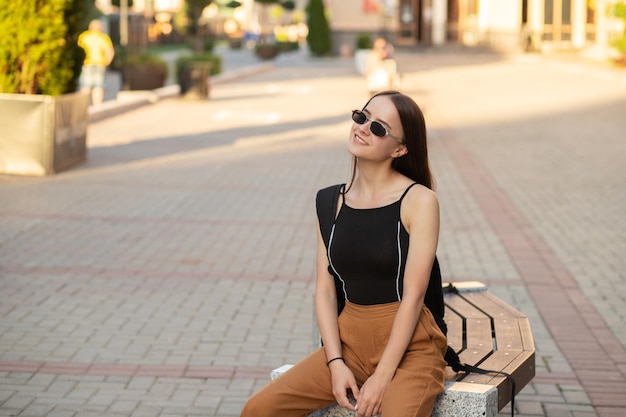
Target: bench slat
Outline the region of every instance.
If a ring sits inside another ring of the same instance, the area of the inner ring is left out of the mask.
[[[444,297],[444,302],[448,308],[452,309],[457,312],[461,316],[467,318],[485,318],[488,316],[483,312],[477,308],[473,305],[467,302],[465,298],[465,294],[460,296],[455,294],[446,294]]]
[[[496,337],[496,345],[498,350],[502,349],[507,350],[518,350],[522,351],[525,350],[524,345],[524,340],[522,335],[523,331],[523,323],[520,323],[517,319],[511,318],[503,318],[494,320],[495,333]]]
[[[455,312],[447,308],[445,316],[445,320],[448,330],[447,332],[448,344],[454,348],[458,351],[463,345],[463,319]]]
[[[489,355],[493,349],[490,318],[480,310],[468,303],[461,297],[454,295],[448,295],[445,299],[447,312],[452,310],[462,317],[464,323],[465,331],[461,336],[462,343],[459,345],[448,342],[459,354],[462,361],[473,364],[478,362]]]
[[[507,347],[502,343],[507,343],[505,336],[515,337],[516,341],[518,335],[521,344],[520,348],[524,350],[535,350],[533,338],[529,321],[525,315],[492,294],[488,292],[482,292],[480,293],[473,293],[467,294],[467,298],[478,305],[490,314],[494,318],[494,322],[496,329],[496,340],[499,346]],[[511,324],[511,320],[517,321],[517,327]],[[519,330],[519,335],[515,334],[515,329]]]
[[[459,295],[446,293],[445,300],[447,309],[446,316],[452,311],[462,316],[465,320],[467,331],[464,335],[464,344],[468,347],[459,353],[461,361],[486,369],[500,370],[512,374],[516,382],[518,393],[534,376],[534,344],[529,322],[527,317],[492,294],[486,291],[464,292]],[[479,384],[494,385],[498,390],[498,410],[502,409],[511,399],[511,386],[504,376],[475,374],[461,374],[447,373],[447,379]],[[450,343],[458,352],[457,345]]]
[[[534,352],[526,351],[513,351],[499,350],[484,362],[478,366],[488,370],[501,370],[512,375],[516,382],[516,394],[533,379],[535,373],[534,365],[535,363]],[[511,399],[511,389],[510,384],[504,376],[492,375],[486,375],[471,373],[460,380],[463,382],[492,385],[498,389],[498,409],[501,410]]]
[[[493,312],[493,316],[499,311],[501,311],[507,315],[520,318],[525,318],[526,316],[513,307],[507,304],[499,298],[493,294],[487,291],[477,292],[462,294],[464,297],[480,306],[484,305],[489,306],[490,312]]]

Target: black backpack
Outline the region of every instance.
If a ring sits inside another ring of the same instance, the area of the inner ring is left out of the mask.
[[[316,198],[316,209],[322,238],[327,249],[331,232],[335,219],[338,198],[345,184],[337,184],[318,191]],[[435,257],[428,287],[424,302],[431,311],[438,325],[445,335],[447,332],[447,327],[443,318],[444,316],[443,291],[459,294],[455,286],[451,283],[443,289],[441,273],[437,257]],[[512,389],[511,404],[511,416],[514,415],[515,382],[512,376],[506,372],[486,370],[462,363],[457,353],[452,347],[448,346],[444,359],[454,372],[459,372],[503,375],[510,381]],[[337,294],[338,313],[340,313],[345,305],[345,301],[341,283],[339,278],[329,266],[329,272],[334,277]]]

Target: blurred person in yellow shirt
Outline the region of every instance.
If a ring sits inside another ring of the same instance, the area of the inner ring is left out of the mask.
[[[78,39],[78,45],[84,49],[86,55],[79,80],[81,91],[86,94],[91,94],[91,100],[93,105],[97,105],[102,103],[104,98],[104,85],[106,68],[111,62],[114,56],[114,50],[112,42],[109,36],[103,33],[102,23],[98,20],[92,20],[89,25],[88,29],[81,34]]]

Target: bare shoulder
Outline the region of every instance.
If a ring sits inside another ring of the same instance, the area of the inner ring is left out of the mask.
[[[420,184],[416,184],[408,191],[403,202],[407,207],[411,208],[415,207],[416,208],[420,207],[424,208],[431,207],[438,207],[438,197],[434,191]]]
[[[437,194],[432,190],[422,185],[418,184],[410,189],[403,200],[401,210],[401,216],[403,222],[409,230],[412,223],[419,222],[424,222],[438,221],[439,217],[439,204]]]

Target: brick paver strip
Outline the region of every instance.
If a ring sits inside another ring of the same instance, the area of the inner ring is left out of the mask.
[[[598,417],[610,417],[623,416],[626,408],[626,381],[622,346],[610,331],[596,310],[582,292],[569,272],[550,248],[498,186],[491,176],[469,150],[455,136],[447,135],[445,145],[479,204],[507,249],[553,338],[567,359],[595,407]]]
[[[83,375],[100,376],[146,376],[170,378],[233,379],[244,379],[267,378],[273,368],[269,367],[235,366],[203,366],[169,365],[99,364],[79,363],[8,361],[0,361],[0,372],[5,372],[60,375],[72,375],[79,376]]]
[[[308,275],[259,274],[241,273],[234,274],[224,273],[217,274],[201,271],[203,272],[185,272],[176,274],[176,279],[235,279],[239,281],[261,281],[272,282],[283,281],[287,282],[298,281],[308,282],[312,278]],[[70,274],[79,275],[77,274],[97,276],[104,272],[98,268],[80,267],[65,267],[61,268],[49,267],[37,267],[27,268],[10,266],[6,267],[0,266],[0,273],[16,273],[34,276],[48,274],[60,274],[58,275]],[[131,275],[138,277],[153,278],[171,278],[173,274],[155,269],[151,269],[107,268],[106,272],[107,276],[119,276],[123,277]]]
[[[43,367],[44,363],[42,362],[31,362],[9,361],[0,361],[0,372],[5,372],[28,373],[35,373],[39,371]]]

